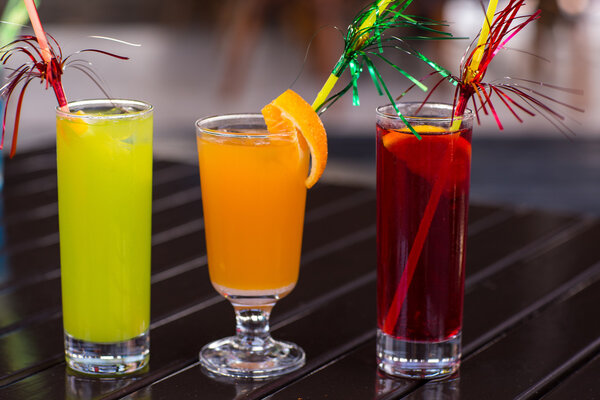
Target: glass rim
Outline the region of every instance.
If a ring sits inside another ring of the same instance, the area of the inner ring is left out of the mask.
[[[117,105],[121,106],[128,105],[137,106],[141,108],[141,109],[134,112],[123,114],[108,114],[104,115],[84,114],[79,114],[69,111],[63,111],[59,105],[55,109],[57,117],[67,117],[71,119],[102,120],[114,120],[136,118],[141,117],[154,111],[154,106],[149,103],[143,101],[127,99],[86,99],[69,102],[66,104],[69,108],[85,106],[104,105]]]
[[[447,117],[423,116],[413,116],[402,114],[402,115],[406,120],[414,122],[423,121],[434,121],[442,123],[450,123],[456,120],[469,121],[473,119],[473,113],[471,109],[467,108],[462,116],[455,116],[451,115]],[[425,109],[437,108],[441,110],[447,110],[451,112],[454,108],[453,104],[438,102],[427,102],[425,103],[417,101],[415,102],[401,102],[395,103],[398,108],[401,106],[421,106]],[[376,107],[376,116],[396,120],[402,120],[402,118],[396,114],[391,103]],[[383,110],[389,107],[392,107],[393,113],[384,112]]]
[[[262,139],[282,137],[289,137],[296,134],[296,131],[288,131],[273,133],[269,132],[257,134],[250,134],[242,132],[235,132],[225,131],[218,129],[205,128],[203,125],[213,122],[241,119],[253,119],[260,120],[266,130],[266,124],[263,115],[259,113],[232,113],[230,114],[222,114],[199,118],[195,123],[196,131],[196,135],[205,134],[215,137],[238,139]]]

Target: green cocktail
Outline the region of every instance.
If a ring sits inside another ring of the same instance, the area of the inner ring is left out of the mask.
[[[69,103],[70,112],[57,111],[57,157],[62,288],[66,356],[68,364],[74,369],[89,373],[114,373],[129,372],[141,368],[147,363],[149,346],[151,225],[152,159],[152,107],[145,103],[122,100],[91,100]]]

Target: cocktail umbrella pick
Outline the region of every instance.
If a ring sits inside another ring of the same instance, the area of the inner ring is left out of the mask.
[[[577,111],[582,110],[544,95],[533,89],[512,83],[504,84],[491,84],[482,82],[492,59],[498,54],[515,35],[531,22],[539,18],[542,11],[538,10],[531,15],[519,16],[518,13],[526,0],[512,0],[499,12],[495,14],[498,0],[490,0],[481,32],[477,44],[472,50],[461,67],[461,77],[443,76],[426,98],[424,103],[443,80],[447,79],[456,86],[453,116],[457,117],[450,128],[454,133],[459,130],[468,102],[472,101],[477,119],[479,122],[479,108],[487,115],[489,109],[493,115],[499,128],[504,129],[491,100],[494,93],[515,117],[522,122],[516,108],[532,116],[537,112],[545,117],[562,131],[569,130],[563,122],[564,117],[543,103],[538,96]],[[414,240],[403,272],[384,322],[383,332],[391,333],[397,322],[438,204],[448,177],[451,149],[448,149],[442,161],[442,170],[434,185]],[[573,90],[522,79],[523,81],[573,93],[580,92]],[[520,101],[508,94],[516,94]]]
[[[350,25],[345,36],[345,45],[343,53],[334,67],[329,77],[312,104],[314,110],[321,113],[348,91],[352,88],[354,105],[360,105],[357,82],[362,70],[367,69],[380,95],[385,94],[395,107],[398,114],[404,119],[396,107],[392,97],[386,85],[371,58],[376,57],[384,61],[402,74],[422,90],[427,91],[427,87],[414,77],[388,59],[383,54],[384,48],[392,47],[416,56],[423,60],[443,76],[450,76],[447,71],[408,45],[404,39],[396,36],[385,37],[384,33],[388,28],[411,27],[442,35],[438,37],[414,37],[414,39],[448,39],[452,35],[435,29],[440,23],[408,15],[403,13],[413,0],[379,0],[366,8],[356,16]],[[329,96],[341,75],[349,67],[352,80],[342,90],[330,97]],[[418,133],[409,126],[418,138]]]
[[[9,72],[8,81],[0,90],[0,95],[6,97],[2,130],[2,139],[0,143],[0,150],[3,146],[6,127],[6,119],[8,107],[11,96],[18,86],[22,84],[16,107],[15,121],[13,131],[10,158],[14,155],[16,149],[20,116],[24,94],[30,82],[35,79],[40,79],[47,89],[51,86],[55,94],[59,107],[64,110],[68,111],[66,98],[61,79],[63,73],[67,65],[72,65],[73,69],[79,70],[87,75],[102,89],[95,77],[95,73],[86,66],[82,65],[80,60],[72,60],[68,62],[70,56],[64,58],[59,44],[52,36],[45,33],[39,18],[35,4],[33,0],[23,0],[26,6],[35,35],[23,35],[0,48],[0,61]],[[26,56],[27,62],[15,68],[11,68],[6,65],[18,53]],[[124,60],[129,58],[96,49],[85,49],[78,52],[96,52]]]

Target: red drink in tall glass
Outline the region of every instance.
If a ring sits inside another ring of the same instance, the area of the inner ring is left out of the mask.
[[[377,133],[377,234],[378,292],[377,299],[379,338],[387,344],[378,349],[378,357],[385,359],[385,348],[398,350],[396,358],[410,361],[399,367],[379,364],[388,373],[420,377],[439,376],[453,371],[458,365],[463,304],[466,232],[469,190],[472,128],[470,122],[458,125],[450,119],[441,124],[439,118],[451,116],[451,109],[442,108],[444,112],[435,109],[435,118],[429,118],[433,110],[423,109],[419,118],[408,118],[412,126],[421,136],[420,141],[395,114],[386,119],[378,114]],[[432,365],[428,360],[441,360],[448,359],[449,366]],[[416,354],[410,355],[410,348],[417,349]],[[458,352],[454,361],[452,352]]]

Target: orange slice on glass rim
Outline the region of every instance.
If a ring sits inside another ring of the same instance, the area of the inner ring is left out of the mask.
[[[277,133],[295,131],[300,133],[308,145],[311,155],[311,166],[309,174],[305,181],[306,188],[311,188],[319,179],[323,173],[327,162],[328,152],[326,131],[319,117],[309,104],[299,95],[293,91],[288,89],[269,104],[262,109],[262,113],[268,129],[270,133]]]
[[[468,174],[471,156],[471,144],[461,136],[461,131],[438,135],[427,135],[427,133],[445,133],[448,129],[426,125],[413,125],[414,129],[421,134],[422,139],[418,140],[408,129],[390,130],[382,137],[382,143],[387,150],[393,153],[395,157],[405,163],[412,172],[432,181],[439,175],[441,168],[449,168],[441,164],[447,152],[450,157],[452,175],[454,180],[461,181],[468,178]]]

